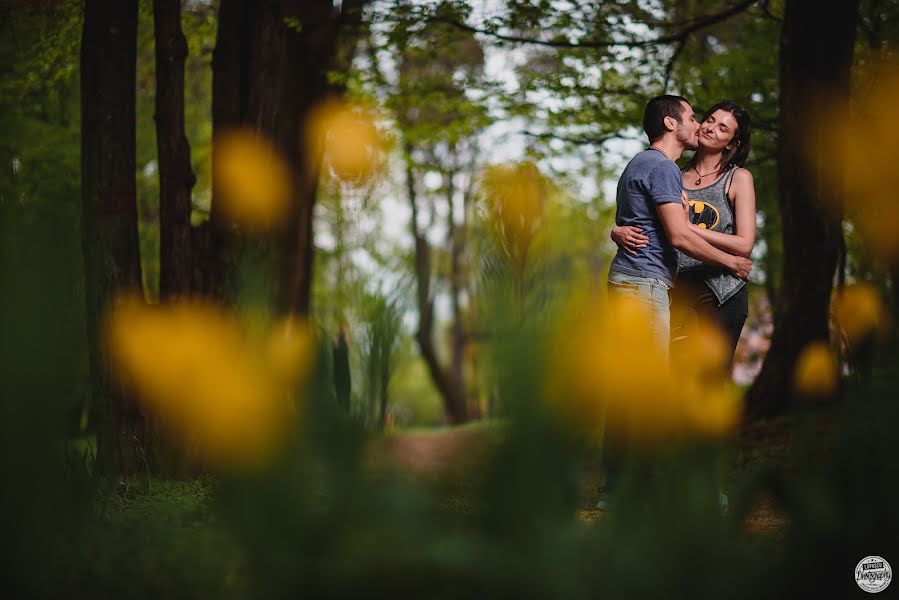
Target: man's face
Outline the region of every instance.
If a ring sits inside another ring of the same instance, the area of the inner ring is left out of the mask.
[[[678,125],[676,132],[676,138],[678,142],[682,144],[685,149],[692,150],[696,150],[698,146],[698,140],[700,125],[696,120],[694,111],[688,103],[682,101],[681,103],[683,110],[681,117],[681,121]]]

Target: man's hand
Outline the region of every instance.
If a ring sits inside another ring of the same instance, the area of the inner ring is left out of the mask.
[[[630,254],[635,255],[637,254],[636,250],[646,247],[649,238],[641,233],[643,229],[633,226],[617,226],[612,229],[610,235],[611,239],[615,242],[618,247],[623,249]]]
[[[752,267],[752,263],[749,259],[737,256],[733,256],[732,264],[728,266],[731,273],[736,277],[745,281],[748,281],[748,277]]]

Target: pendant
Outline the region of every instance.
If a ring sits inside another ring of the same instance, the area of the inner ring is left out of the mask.
[[[701,178],[695,181],[694,185],[700,185],[701,183]]]

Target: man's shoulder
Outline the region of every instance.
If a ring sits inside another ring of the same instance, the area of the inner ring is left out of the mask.
[[[676,163],[675,163],[659,152],[644,150],[633,157],[625,168],[626,172],[633,177],[645,177],[659,170],[659,172],[670,173],[680,177],[680,170]]]

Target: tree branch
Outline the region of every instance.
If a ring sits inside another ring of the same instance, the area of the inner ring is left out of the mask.
[[[783,19],[772,13],[770,7],[770,0],[765,0],[761,6],[763,14],[770,19],[779,22],[783,22]]]
[[[665,72],[665,76],[662,93],[667,93],[668,88],[676,61],[682,52],[686,44],[686,38],[681,40],[677,43],[673,52],[669,60],[666,65]]]
[[[724,21],[735,15],[745,11],[760,0],[743,0],[743,1],[719,13],[712,14],[695,20],[689,25],[674,33],[647,40],[624,41],[604,40],[586,40],[575,42],[564,40],[542,40],[513,35],[504,34],[479,27],[472,26],[457,20],[439,15],[426,17],[426,22],[441,23],[472,33],[486,35],[505,42],[529,44],[560,48],[600,48],[617,47],[636,48],[682,42],[692,33]]]
[[[569,136],[547,132],[535,132],[528,130],[523,130],[521,134],[531,137],[542,139],[558,140],[579,145],[600,145],[612,139],[619,139],[626,140],[631,138],[617,134],[610,134],[599,137],[583,137]]]

